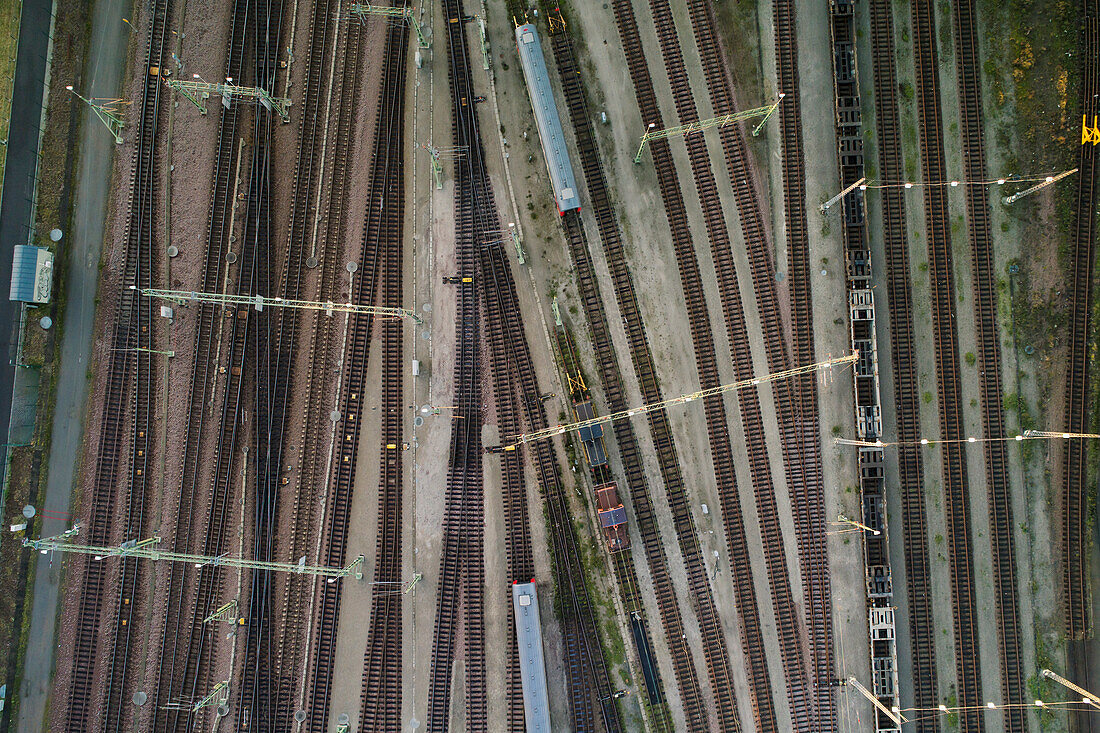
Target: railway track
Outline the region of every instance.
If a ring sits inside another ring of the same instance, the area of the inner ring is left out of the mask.
[[[797,458],[785,457],[793,503],[795,526],[805,600],[813,699],[813,727],[822,730],[834,730],[837,724],[835,699],[832,684],[836,676],[832,635],[832,596],[825,542],[826,517],[821,455],[816,376],[810,373],[791,381],[792,412],[786,429],[796,432]],[[777,0],[773,5],[777,77],[779,87],[786,95],[778,111],[783,146],[782,165],[791,307],[792,357],[795,364],[812,363],[815,359],[809,241],[806,213],[805,173],[801,123],[796,13],[794,0]]]
[[[942,459],[947,541],[953,601],[956,682],[961,730],[984,731],[984,717],[980,710],[983,705],[976,605],[974,590],[967,467],[963,448],[956,442],[944,444]],[[946,188],[926,185],[923,189],[930,272],[929,280],[939,285],[932,289],[932,321],[935,345],[936,377],[939,394],[939,417],[942,439],[950,441],[963,438],[962,425],[958,339],[954,322],[955,298],[948,206]],[[922,171],[925,181],[947,180],[941,131],[941,108],[938,90],[938,64],[936,56],[936,30],[933,5],[915,2],[911,8]]]
[[[1065,399],[1066,430],[1070,432],[1087,432],[1089,424],[1089,336],[1092,295],[1091,285],[1095,263],[1097,172],[1096,146],[1082,143],[1078,152],[1078,169],[1074,216],[1072,271],[1069,296],[1071,306],[1067,385]],[[1086,443],[1080,440],[1065,441],[1062,462],[1062,535],[1060,548],[1062,571],[1062,602],[1065,618],[1065,631],[1067,639],[1084,639],[1090,636],[1095,619],[1090,619],[1089,539],[1088,535],[1089,497]],[[1099,112],[1097,95],[1100,91],[1100,11],[1095,0],[1082,0],[1081,57],[1082,82],[1081,113],[1091,122]]]
[[[599,638],[595,614],[584,578],[584,568],[573,523],[573,519],[557,469],[557,462],[551,442],[542,441],[531,446],[537,474],[550,519],[555,580],[560,608],[564,609],[564,628],[567,674],[575,730],[596,730],[597,710],[605,731],[620,731],[621,727]],[[503,331],[511,378],[521,386],[513,395],[530,429],[539,430],[548,426],[532,361],[521,321],[509,316],[520,311],[519,300],[502,246],[498,243],[482,247],[480,253],[489,334]]]
[[[294,351],[299,316],[287,309],[282,312],[263,311],[249,316],[256,326],[251,331],[248,348],[252,359],[252,447],[255,486],[252,502],[245,502],[245,522],[251,509],[251,558],[261,561],[272,561],[278,484],[282,454],[290,365]],[[236,727],[267,730],[274,726],[275,706],[273,694],[273,573],[255,570],[250,573],[246,606],[241,604],[245,635],[241,658],[241,681],[235,713]],[[254,272],[251,293],[268,297],[277,291],[271,209],[271,186],[275,121],[272,112],[261,105],[255,108],[247,220],[244,228],[245,248],[251,250]],[[253,19],[254,85],[273,93],[277,68],[284,9],[282,0],[262,0],[256,4]],[[301,256],[299,243],[288,243],[284,268],[287,273],[280,292],[283,298],[299,299],[301,284]]]
[[[462,652],[467,679],[466,702],[466,729],[477,732],[488,728],[485,681],[483,591],[483,479],[480,340],[481,332],[478,304],[480,283],[476,283],[478,234],[475,209],[481,202],[474,198],[483,193],[475,183],[472,167],[480,158],[481,151],[474,114],[471,74],[464,28],[465,18],[460,1],[444,0],[443,17],[446,23],[448,76],[452,100],[451,119],[455,143],[467,152],[455,160],[455,250],[458,275],[471,280],[457,284],[456,341],[454,376],[455,409],[450,438],[436,615],[433,636],[426,729],[431,732],[449,730],[452,661]],[[461,626],[465,639],[458,637]]]
[[[756,389],[739,391],[738,397],[758,512],[762,526],[768,576],[786,679],[788,701],[795,729],[809,730],[814,709],[804,675],[806,661],[796,607],[790,585],[766,443],[759,396]],[[737,379],[754,379],[749,337],[729,239],[706,146],[698,135],[685,139],[710,238],[720,295]],[[699,119],[675,36],[675,27],[666,1],[651,1],[681,124]],[[751,651],[762,644],[758,619],[744,624],[743,647],[750,652],[755,717],[760,728],[775,729],[776,721],[763,649]],[[722,493],[723,511],[727,524],[732,564],[747,569],[748,553],[736,490]],[[774,314],[763,316],[765,330],[776,362],[786,362],[778,317]],[[713,33],[706,7],[696,7],[693,17],[697,38],[713,47]],[[711,79],[724,76],[720,54],[702,54]],[[752,586],[751,574],[747,573],[737,583],[740,598],[745,599]],[[708,375],[700,378],[717,384],[713,369],[713,344],[710,348]],[[781,405],[789,405],[790,390],[785,386],[776,390]],[[733,475],[732,457],[726,455],[720,475]],[[742,600],[738,608],[756,610],[755,597],[751,595],[751,605]],[[701,292],[701,284],[685,285],[685,292]],[[794,459],[789,449],[784,452],[787,461]],[[724,89],[720,82],[713,87]],[[713,451],[717,464],[719,454]]]
[[[300,117],[287,241],[311,250],[307,264],[320,265],[319,276],[314,278],[314,300],[326,299],[335,287],[337,260],[345,218],[341,209],[333,213],[332,200],[342,201],[347,179],[333,171],[330,202],[326,206],[319,189],[328,159],[324,145],[330,128],[329,109],[337,88],[347,82],[354,88],[358,79],[357,46],[360,35],[358,25],[337,16],[329,3],[313,3],[310,16],[305,81]],[[320,471],[326,457],[325,440],[333,434],[324,427],[332,425],[326,405],[331,383],[329,360],[336,319],[315,313],[303,314],[310,336],[307,363],[308,396],[302,407],[305,414],[298,440],[297,460],[291,459],[297,474],[291,515],[294,531],[286,542],[284,556],[294,558],[311,555],[318,548],[316,508],[327,485]],[[311,578],[289,576],[276,579],[276,594],[281,596],[283,627],[275,654],[275,719],[279,726],[289,725],[295,703],[301,700],[305,675],[301,650],[305,644],[310,620],[306,605],[314,584]],[[339,94],[336,127],[342,152],[331,157],[338,166],[348,157],[345,135],[346,98]],[[345,70],[338,81],[323,71],[340,56],[341,42],[344,52],[341,67]],[[322,237],[330,228],[337,230],[336,236]],[[320,221],[327,218],[328,226],[321,231]],[[356,45],[354,56],[348,49]],[[347,37],[340,35],[346,27]]]
[[[672,234],[689,314],[700,381],[716,383],[717,373],[710,323],[679,186],[667,140],[649,145]],[[673,507],[690,584],[698,602],[698,613],[719,722],[723,728],[731,729],[739,725],[728,657],[690,515]],[[741,544],[737,524],[739,509],[724,408],[718,399],[707,404],[707,419],[717,483],[730,536],[731,567],[747,567],[747,553],[741,557],[736,554],[748,545]],[[631,5],[619,1],[613,6],[644,123],[663,127]],[[666,58],[674,62],[669,71],[681,119],[686,120],[694,107],[668,7],[654,2],[654,17]],[[711,171],[705,161],[705,149],[689,140],[689,156],[694,148],[693,167],[705,212],[707,227],[721,258],[722,242],[729,242]],[[782,648],[792,663],[788,670],[791,700],[801,699],[803,661],[793,615],[778,613]],[[764,532],[769,573],[777,603],[789,609],[790,595],[781,593],[787,578],[778,523],[772,523]],[[773,714],[770,691],[761,676],[767,665],[758,658],[749,662],[753,674],[754,712],[767,726]],[[765,487],[766,457],[758,452],[754,467],[754,483],[765,524],[775,498]],[[731,325],[736,324],[739,297],[732,283],[724,283],[723,302]],[[746,589],[751,583],[741,582],[737,588],[741,600],[747,600]],[[753,622],[747,618],[743,631],[753,632]],[[732,261],[726,260],[725,268],[732,268]]]
[[[457,347],[454,374],[456,408],[451,430],[438,592],[438,605],[433,637],[427,727],[428,731],[446,731],[449,726],[451,662],[460,643],[457,635],[463,611],[467,647],[484,642],[484,628],[479,602],[463,606],[466,594],[476,587],[479,596],[484,571],[481,563],[482,535],[477,519],[481,514],[483,497],[479,339],[478,287],[472,280],[477,267],[471,196],[472,180],[461,171],[468,164],[461,158],[456,161],[456,230],[455,245],[458,273],[472,281],[458,284],[456,317]],[[466,715],[470,731],[488,728],[483,697],[479,703],[468,690]],[[473,692],[480,692],[480,684],[484,679],[484,659],[472,659],[480,667],[473,670],[478,683]],[[457,14],[445,12],[446,17],[453,18]],[[466,660],[467,674],[472,665]],[[452,123],[457,130],[457,119]]]
[[[1064,443],[1061,469],[1063,522],[1060,549],[1062,572],[1062,599],[1066,639],[1077,640],[1069,644],[1067,669],[1069,676],[1087,689],[1095,689],[1096,681],[1090,677],[1089,653],[1094,641],[1087,641],[1095,633],[1091,616],[1088,522],[1089,512],[1095,513],[1095,498],[1090,508],[1087,462],[1087,448],[1084,441],[1071,440]],[[1074,213],[1074,235],[1072,257],[1072,279],[1069,285],[1070,319],[1067,384],[1065,398],[1066,430],[1072,432],[1084,432],[1089,424],[1089,336],[1096,235],[1097,165],[1095,146],[1082,144],[1078,150],[1078,173]],[[1080,100],[1082,114],[1092,121],[1100,111],[1100,5],[1095,0],[1082,0],[1080,48],[1082,86]],[[1082,710],[1074,715],[1070,728],[1083,732],[1095,726],[1095,716]]]
[[[202,621],[208,614],[213,577],[210,570],[195,572],[189,565],[174,563],[169,568],[168,603],[162,641],[152,729],[157,733],[189,727],[190,715],[187,710],[173,708],[167,703],[191,698],[200,687],[199,679],[209,679],[198,672],[203,651],[204,631]],[[205,526],[195,515],[200,496],[199,485],[207,474],[201,467],[203,433],[208,405],[212,400],[218,377],[214,369],[216,333],[221,331],[217,308],[201,302],[197,307],[192,378],[188,401],[189,420],[185,440],[173,551],[203,553],[208,549],[209,538],[196,548],[198,533]],[[223,267],[228,249],[232,210],[232,182],[235,176],[234,155],[239,105],[221,108],[212,188],[206,251],[201,284],[201,292],[216,292],[222,287]],[[243,62],[247,3],[238,1],[234,5],[227,51],[226,75],[237,79]],[[225,489],[216,478],[204,534],[221,525],[225,512],[224,497]],[[233,435],[219,435],[218,445],[233,442]]]
[[[348,167],[353,156],[352,134],[358,107],[361,49],[367,26],[339,12],[329,3],[314,3],[310,20],[306,81],[298,139],[294,192],[288,229],[288,243],[300,243],[299,255],[316,274],[303,273],[303,288],[313,292],[318,301],[338,294],[347,223]],[[310,387],[301,408],[305,414],[298,437],[296,458],[287,458],[296,470],[296,489],[290,515],[295,530],[289,538],[279,538],[280,554],[293,558],[312,555],[319,550],[317,507],[322,506],[329,477],[322,471],[331,455],[328,442],[335,434],[331,417],[333,381],[332,359],[337,357],[336,334],[339,318],[317,312],[302,315],[302,326],[309,335],[308,355],[291,366],[300,369],[305,365]],[[275,591],[281,598],[282,631],[275,654],[276,718],[279,726],[291,726],[292,715],[305,696],[308,656],[303,654],[312,621],[311,599],[316,596],[315,580],[297,575],[276,578]],[[289,257],[283,273],[284,283],[291,275]],[[293,476],[285,476],[281,481],[289,483]],[[356,260],[362,249],[348,259]],[[365,352],[355,358],[368,359]]]
[[[388,27],[383,55],[383,76],[365,218],[360,276],[354,281],[352,301],[362,305],[375,304],[378,299],[400,301],[403,207],[403,147],[389,144],[387,135],[402,135],[407,28],[401,24]],[[322,524],[327,541],[321,553],[326,565],[346,565],[353,483],[359,450],[373,318],[353,315],[349,318],[348,342],[341,387],[340,419],[329,494]],[[397,413],[401,395],[400,356],[400,325],[395,333],[386,323],[381,327],[383,344],[383,433],[380,437],[380,527],[375,580],[398,581],[400,573],[400,522],[388,527],[381,520],[401,515],[400,463],[401,427]],[[401,706],[399,671],[401,655],[400,596],[383,595],[372,599],[371,628],[365,657],[361,721],[363,729],[395,729]],[[310,648],[310,671],[305,688],[306,731],[318,733],[328,730],[336,648],[337,623],[340,616],[341,594],[340,584],[313,582],[315,596]],[[337,135],[349,134],[353,116],[342,118]],[[353,63],[362,40],[358,37],[345,56]],[[330,233],[329,246],[341,238]],[[372,700],[364,694],[375,684]],[[353,113],[355,96],[349,105],[341,104]],[[346,186],[346,173],[337,182]],[[358,27],[347,32],[363,33]]]
[[[335,452],[329,502],[326,506],[322,530],[326,539],[322,552],[322,562],[328,566],[346,566],[347,550],[355,459],[361,435],[361,422],[368,364],[367,358],[373,330],[373,318],[352,315],[350,319],[348,356],[345,360],[343,383],[341,391],[340,430],[344,436]],[[307,682],[305,695],[307,716],[305,727],[311,733],[323,733],[328,730],[331,691],[335,658],[335,643],[340,604],[340,581],[329,583],[314,581],[317,595],[310,648],[311,670]],[[364,237],[364,272],[354,285],[352,302],[362,305],[374,304],[378,288],[383,254],[382,239]],[[368,209],[367,228],[373,227],[371,217],[379,215],[377,206]],[[372,180],[371,191],[380,191],[379,183]]]
[[[523,455],[519,450],[500,454],[502,481],[502,491],[506,538],[505,542],[507,577],[513,583],[536,577],[527,504],[527,488],[524,474]],[[520,412],[516,404],[514,388],[517,377],[514,371],[504,320],[508,317],[499,302],[495,302],[485,310],[495,408],[499,435],[515,435],[523,432]],[[514,614],[508,614],[508,653],[507,664],[509,728],[520,733],[526,730]],[[524,392],[525,399],[532,396]]]
[[[129,286],[147,287],[150,282],[155,221],[156,142],[160,112],[160,77],[146,73],[129,195],[127,237],[120,291],[107,366],[103,418],[91,491],[89,531],[84,540],[91,544],[109,544],[114,537],[116,492],[122,465],[129,466],[125,500],[124,538],[137,537],[145,528],[146,479],[148,475],[151,419],[150,407],[154,370],[150,354],[134,350],[151,344],[150,302],[130,290]],[[114,582],[107,577],[106,563],[86,562],[82,579],[72,669],[65,714],[65,730],[81,733],[89,728],[96,702],[94,684],[105,593]],[[123,561],[112,621],[108,621],[110,648],[106,673],[104,729],[119,730],[124,724],[123,698],[129,686],[127,675],[138,569],[133,559]],[[153,4],[146,46],[146,68],[161,66],[167,35],[168,0]],[[130,455],[124,463],[121,452],[128,445]],[[128,425],[132,432],[128,441],[123,432]]]
[[[456,362],[460,415],[465,395],[475,393],[461,381],[470,373],[460,350],[477,347],[478,324],[463,315],[462,308],[476,309],[476,300],[466,304],[468,296],[483,295],[486,333],[493,358],[500,430],[519,425],[518,413],[535,429],[547,424],[522,322],[513,316],[520,311],[514,283],[501,244],[500,229],[477,121],[461,2],[444,2],[444,16],[448,20],[450,75],[456,143],[467,152],[456,163],[456,218],[460,275],[474,276],[479,288],[459,292],[460,359]],[[445,730],[448,724],[451,661],[457,644],[455,633],[460,602],[464,611],[467,725],[473,731],[486,727],[482,602],[481,491],[480,458],[471,472],[469,447],[479,447],[463,435],[469,421],[463,418],[453,430],[447,493],[454,494],[458,486],[474,484],[459,507],[448,501],[440,582],[440,600],[434,639],[428,729]],[[583,565],[551,444],[541,444],[532,449],[536,470],[549,515],[558,605],[564,612],[565,662],[573,727],[577,730],[594,730],[598,717],[607,731],[621,730],[600,643],[595,615],[583,577]],[[503,461],[510,512],[509,529],[523,531],[528,523],[521,481],[522,464]],[[517,571],[531,565],[529,538],[518,537],[508,547],[510,570]],[[461,579],[453,578],[460,566],[466,569]]]
[[[913,313],[904,197],[900,188],[882,188],[882,210],[894,383],[895,422],[898,441],[902,443],[897,449],[905,559],[906,596],[908,607],[913,706],[928,709],[936,706],[938,690],[934,639],[935,629],[931,604],[931,578],[927,544],[928,528],[924,507],[922,456],[915,444],[919,439],[919,393],[917,377]],[[898,87],[894,53],[893,11],[889,0],[871,0],[869,6],[874,76],[875,116],[879,166],[883,180],[902,180],[904,175],[897,93]],[[939,731],[937,720],[922,717],[915,721],[916,730],[925,733]]]
[[[402,594],[391,589],[400,588],[402,561],[402,531],[403,359],[405,323],[392,319],[380,323],[382,381],[378,534],[373,578],[379,589],[372,600],[369,635],[365,654],[361,703],[360,730],[397,730],[401,728],[402,678]],[[398,307],[402,306],[404,210],[405,103],[409,37],[408,24],[400,23],[387,28],[381,103],[379,109],[373,165],[377,170],[379,199],[371,198],[365,237],[382,240],[380,298],[382,306]]]
[[[1017,575],[1011,488],[1008,473],[1008,460],[1003,402],[1002,367],[997,316],[997,296],[988,189],[984,186],[967,186],[965,194],[972,260],[973,294],[976,310],[978,363],[984,433],[987,440],[984,445],[997,619],[1002,702],[1009,706],[1004,712],[1004,731],[1027,731],[1027,714],[1023,705],[1026,681],[1019,638],[1021,633],[1017,597]],[[956,0],[953,4],[957,72],[966,180],[986,180],[980,53],[975,5],[971,0]]]
[[[643,385],[650,392],[660,394],[630,270],[626,264],[619,227],[614,214],[590,116],[585,101],[579,69],[565,22],[553,26],[550,38],[574,132],[589,199],[612,276],[616,298],[626,329],[632,361]],[[658,611],[672,656],[672,664],[682,699],[697,701],[700,695],[696,670],[684,637],[684,627],[679,602],[669,576],[669,566],[656,522],[655,507],[650,493],[636,434],[630,421],[618,421],[613,426],[634,514],[654,587]],[[577,212],[567,213],[562,221],[575,271],[575,280],[582,299],[608,408],[614,412],[628,408],[623,378],[619,368],[582,221]],[[613,555],[613,566],[623,594],[623,606],[631,613],[642,613],[643,605],[630,551]],[[660,700],[652,700],[650,723],[657,729],[672,729],[672,722]],[[654,441],[664,450],[671,450],[666,418],[656,420]]]

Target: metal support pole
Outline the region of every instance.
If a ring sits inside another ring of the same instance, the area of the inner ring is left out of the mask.
[[[784,97],[786,93],[780,93],[776,102],[771,107],[762,119],[752,131],[752,136],[754,137],[758,136],[764,126],[778,107],[781,101]]]
[[[193,80],[165,79],[165,84],[174,91],[183,95],[189,100],[205,115],[207,111],[205,100],[212,95],[220,95],[226,107],[232,101],[239,100],[255,102],[278,114],[284,123],[290,122],[289,109],[292,103],[290,99],[275,97],[263,88],[232,85],[230,78],[223,83],[210,83],[203,80],[199,74],[193,74]]]
[[[92,109],[98,118],[111,133],[116,143],[121,144],[123,140],[121,134],[123,126],[121,107],[130,103],[119,99],[87,98],[76,92],[72,85],[67,85],[66,89]]]
[[[365,16],[372,15],[380,16],[407,22],[416,34],[419,48],[426,49],[430,48],[430,43],[426,37],[421,26],[416,18],[412,7],[400,7],[373,5],[369,3],[353,3],[349,9],[352,14],[358,15],[361,19]]]
[[[1051,679],[1074,692],[1079,693],[1082,697],[1082,702],[1089,704],[1100,710],[1100,697],[1068,680],[1049,669],[1043,669],[1041,672],[1042,676]]]
[[[223,704],[228,700],[228,679],[216,684],[208,694],[201,700],[192,706],[192,712],[197,712],[204,707],[214,703]],[[225,689],[225,694],[218,700],[218,693]]]
[[[428,144],[422,146],[429,153],[431,162],[431,166],[437,190],[442,190],[443,186],[442,175],[442,167],[439,159],[440,155],[438,149]]]
[[[125,352],[135,352],[152,354],[163,355],[167,357],[175,357],[175,352],[171,350],[159,350],[142,347],[133,347],[131,348],[120,348],[112,349],[112,351]]]
[[[509,223],[509,229],[513,243],[515,247],[519,264],[524,266],[525,262],[524,253],[514,223]]]
[[[1082,136],[1081,145],[1090,144],[1095,145],[1100,144],[1100,122],[1097,115],[1094,115],[1093,125],[1090,128],[1087,122],[1087,114],[1082,114]]]
[[[1077,433],[1050,431],[1029,430],[1024,430],[1023,437],[1030,439],[1057,439],[1055,438],[1068,439],[1076,438],[1083,439],[1093,439],[1100,438],[1100,434],[1086,433]]]
[[[880,530],[876,530],[860,522],[850,519],[843,514],[839,514],[837,520],[838,523],[843,524],[850,525],[854,527],[871,533],[875,536],[879,536],[882,532]]]
[[[1075,167],[1074,169],[1066,171],[1055,176],[1047,176],[1044,181],[1017,193],[1003,198],[1002,200],[1004,204],[1009,205],[1020,199],[1061,180],[1078,171]]]
[[[237,598],[232,600],[223,605],[204,619],[203,622],[205,624],[215,620],[225,620],[232,624],[236,619],[234,612],[238,606]]]
[[[484,17],[478,16],[481,50],[483,58],[483,70],[487,71],[490,67],[489,56],[489,46],[486,34]]]
[[[861,177],[861,178],[848,186],[820,206],[820,211],[824,215],[829,208],[843,198],[854,189],[863,185],[866,181],[866,177]]]
[[[889,709],[853,676],[848,678],[847,683],[858,691],[866,698],[880,711],[894,722],[899,728],[908,721],[899,711]]]
[[[646,144],[654,140],[663,139],[680,135],[685,135],[716,127],[720,127],[740,121],[762,116],[765,118],[753,132],[754,136],[775,110],[785,94],[781,92],[776,102],[770,106],[755,108],[665,129],[654,130],[655,124],[651,122],[642,138],[634,162],[639,163]]]

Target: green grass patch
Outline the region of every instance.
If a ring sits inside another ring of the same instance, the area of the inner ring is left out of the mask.
[[[0,151],[0,186],[2,186],[7,147],[6,143],[9,134],[11,109],[19,30],[22,3],[9,0],[0,4],[0,140],[4,141],[3,147]]]

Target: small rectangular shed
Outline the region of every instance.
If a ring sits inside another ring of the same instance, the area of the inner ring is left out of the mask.
[[[29,245],[15,245],[14,250],[9,300],[40,304],[49,303],[52,290],[54,254],[47,249]]]

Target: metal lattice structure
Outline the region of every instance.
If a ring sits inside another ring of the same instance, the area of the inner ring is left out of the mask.
[[[238,295],[218,293],[207,293],[146,288],[138,290],[143,296],[158,298],[181,304],[196,302],[219,305],[250,306],[261,312],[265,307],[276,307],[323,311],[329,314],[336,312],[397,318],[407,318],[419,325],[423,320],[412,310],[400,308],[361,305],[349,302],[339,303],[332,301],[309,301],[286,299],[279,297],[266,297],[258,295]]]
[[[414,15],[412,7],[379,6],[368,3],[353,3],[349,9],[352,14],[358,15],[361,19],[369,15],[379,16],[403,22],[407,22],[416,34],[418,41],[418,46],[422,49],[428,49],[430,44],[425,35],[422,27]]]
[[[123,141],[121,133],[124,125],[122,117],[123,108],[131,102],[119,99],[97,98],[87,98],[76,92],[71,84],[65,88],[88,106],[111,133],[116,143],[120,145]]]
[[[52,551],[93,556],[97,560],[104,560],[110,557],[119,557],[188,563],[197,567],[210,566],[280,572],[322,577],[333,580],[351,575],[361,580],[364,556],[360,555],[346,567],[307,566],[304,556],[299,563],[270,562],[230,556],[206,556],[157,550],[161,538],[156,536],[141,540],[130,540],[119,546],[103,546],[81,545],[68,541],[79,532],[79,525],[75,525],[63,534],[52,537],[37,539],[24,538],[22,545],[44,554]]]
[[[656,140],[699,132],[711,128],[725,126],[736,122],[763,116],[762,120],[752,131],[752,136],[757,136],[764,125],[775,111],[786,93],[780,93],[777,100],[771,105],[732,113],[717,117],[659,130],[650,129],[642,137],[634,162],[639,163],[646,144]]]
[[[799,375],[839,365],[855,363],[860,356],[857,352],[849,355],[801,366],[751,379],[743,380],[702,390],[696,392],[577,422],[549,427],[544,429],[514,436],[510,445],[505,446],[505,450],[515,449],[519,445],[619,420],[636,416],[709,397],[719,395],[762,384],[786,379]]]
[[[257,103],[280,116],[282,122],[286,123],[290,121],[289,108],[292,103],[290,99],[273,96],[264,89],[257,87],[247,87],[234,85],[230,79],[225,82],[211,83],[203,80],[196,74],[193,80],[165,79],[165,84],[174,91],[184,96],[196,106],[203,115],[207,114],[206,100],[213,95],[221,96],[223,105],[227,107],[234,101],[241,101]]]

